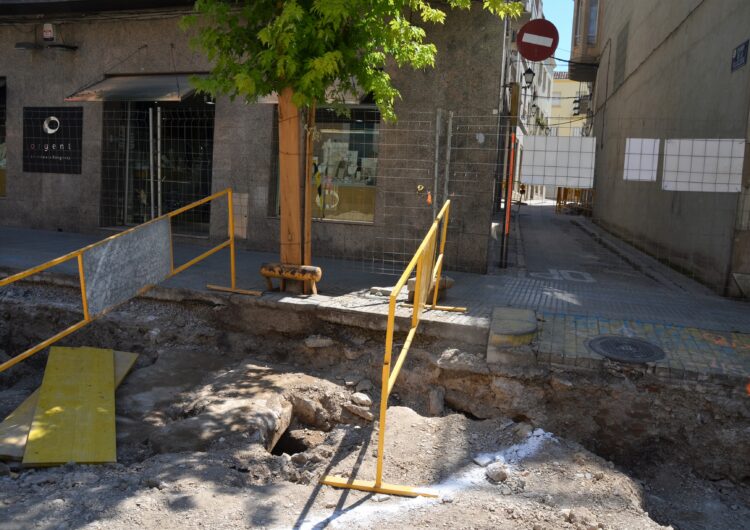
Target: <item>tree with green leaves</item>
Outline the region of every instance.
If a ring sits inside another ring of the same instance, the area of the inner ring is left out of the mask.
[[[424,26],[445,23],[449,9],[469,9],[478,2],[470,0],[448,0],[441,2],[420,0],[196,0],[195,13],[185,18],[184,25],[198,30],[193,42],[206,53],[213,66],[210,76],[195,81],[197,89],[215,96],[221,94],[251,102],[275,93],[279,98],[280,189],[281,199],[281,261],[294,264],[303,263],[300,215],[299,109],[308,109],[308,125],[312,124],[316,104],[342,103],[347,94],[371,94],[385,120],[395,120],[394,104],[399,97],[399,89],[392,84],[388,66],[422,69],[434,66],[437,49],[428,39]],[[481,0],[482,8],[500,17],[521,15],[522,3],[503,0]]]

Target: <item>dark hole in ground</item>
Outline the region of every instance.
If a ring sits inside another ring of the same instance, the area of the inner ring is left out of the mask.
[[[291,455],[306,451],[308,448],[307,442],[293,431],[286,430],[282,435],[274,447],[271,452],[274,455],[279,456],[285,453]]]

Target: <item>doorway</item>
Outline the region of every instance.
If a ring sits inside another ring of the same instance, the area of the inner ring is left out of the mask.
[[[137,225],[207,196],[211,193],[214,124],[215,108],[201,97],[192,97],[179,102],[105,102],[103,113],[102,180],[101,225],[105,227],[123,227]],[[207,236],[209,232],[210,202],[172,219],[173,230],[185,235]]]

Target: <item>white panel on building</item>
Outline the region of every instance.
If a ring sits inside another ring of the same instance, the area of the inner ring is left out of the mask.
[[[627,138],[625,150],[624,169],[623,175],[625,180],[634,181],[648,181],[655,182],[657,179],[657,173],[660,139],[638,138]]]
[[[745,143],[744,139],[667,139],[665,145],[663,189],[670,191],[729,192],[740,192],[741,188]]]
[[[580,188],[593,188],[593,180],[595,153],[595,137],[533,136],[524,136],[522,164],[520,182],[531,185],[540,185],[557,187]]]

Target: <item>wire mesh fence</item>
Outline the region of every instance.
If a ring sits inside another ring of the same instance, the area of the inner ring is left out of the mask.
[[[399,275],[414,254],[440,206],[450,198],[453,207],[445,259],[446,269],[483,273],[498,265],[498,250],[516,225],[518,209],[527,206],[546,207],[560,215],[585,215],[631,245],[704,282],[714,284],[726,277],[734,230],[750,224],[750,202],[747,198],[744,157],[747,147],[742,120],[669,120],[596,116],[593,121],[577,116],[560,116],[544,119],[529,115],[519,117],[451,111],[401,113],[396,123],[383,122],[376,107],[362,104],[343,116],[332,109],[318,108],[314,138],[312,188],[314,256],[350,260],[355,268]],[[135,225],[211,193],[214,107],[201,102],[176,105],[109,103],[105,105],[102,165],[102,225],[109,226]],[[207,208],[173,220],[176,232],[208,235],[210,212]],[[278,182],[269,186],[268,217],[278,215]],[[237,193],[236,211],[249,218],[250,195]],[[239,235],[253,227],[239,222]]]
[[[177,104],[125,103],[105,103],[103,115],[101,223],[105,227],[131,226],[142,223],[209,195],[211,190],[213,147],[214,107],[201,101],[190,102]],[[210,205],[206,204],[173,219],[173,229],[179,234],[205,236],[209,233]]]

